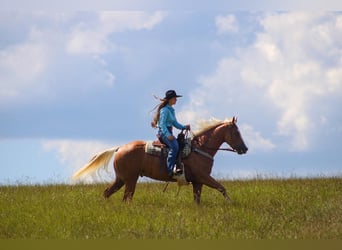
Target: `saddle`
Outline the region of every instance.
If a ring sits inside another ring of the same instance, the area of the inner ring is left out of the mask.
[[[152,146],[154,147],[163,148],[167,148],[168,146],[160,141],[161,140],[155,140],[157,141],[152,141]]]
[[[158,140],[154,141],[146,141],[145,151],[146,153],[154,156],[163,157],[167,157],[169,151],[169,147],[165,144],[160,141],[161,140]],[[191,152],[191,138],[184,138],[184,141],[182,142],[179,141],[180,150],[179,152],[181,159],[185,158],[189,156]],[[180,136],[178,136],[177,141],[179,137]]]

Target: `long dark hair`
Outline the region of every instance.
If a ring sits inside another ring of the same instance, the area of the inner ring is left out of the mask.
[[[157,109],[157,110],[152,121],[151,122],[151,126],[154,128],[158,127],[157,126],[160,115],[160,110],[168,104],[169,100],[165,99],[160,99],[162,102],[156,106],[153,110]]]

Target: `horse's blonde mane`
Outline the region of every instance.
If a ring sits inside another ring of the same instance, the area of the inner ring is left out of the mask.
[[[207,120],[203,120],[199,121],[197,126],[198,128],[198,130],[194,132],[194,135],[198,135],[212,128],[219,126],[219,125],[227,122],[231,122],[233,120],[228,118],[224,120],[220,120],[215,118],[211,118]]]

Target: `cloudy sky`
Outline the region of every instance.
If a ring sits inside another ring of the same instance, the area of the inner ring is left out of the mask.
[[[287,9],[283,11],[230,8],[196,8],[192,9],[167,6],[156,6],[134,10],[129,8],[101,10],[88,8],[80,10],[66,8],[53,10],[28,8],[15,10],[10,4],[0,10],[0,184],[68,182],[71,175],[99,151],[137,139],[154,140],[156,131],[150,127],[151,111],[157,103],[152,94],[162,97],[167,89],[174,89],[182,96],[175,107],[179,122],[192,125],[195,129],[197,121],[214,117],[221,119],[238,116],[238,125],[249,150],[246,155],[240,156],[222,151],[216,155],[213,176],[221,178],[280,177],[292,177],[341,176],[342,116],[342,12],[331,9],[320,11]]]

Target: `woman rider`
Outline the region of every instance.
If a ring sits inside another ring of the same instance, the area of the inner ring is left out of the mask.
[[[177,159],[179,148],[178,142],[172,132],[172,128],[175,127],[182,130],[190,130],[190,125],[183,125],[178,122],[175,115],[175,111],[172,106],[176,104],[178,97],[182,97],[181,95],[177,95],[174,90],[169,90],[165,93],[165,97],[160,101],[162,101],[158,106],[157,111],[151,124],[153,128],[154,127],[159,127],[158,135],[159,139],[170,148],[167,159],[167,166],[168,174],[171,178],[175,174],[181,174],[182,170],[179,167],[175,166]]]

